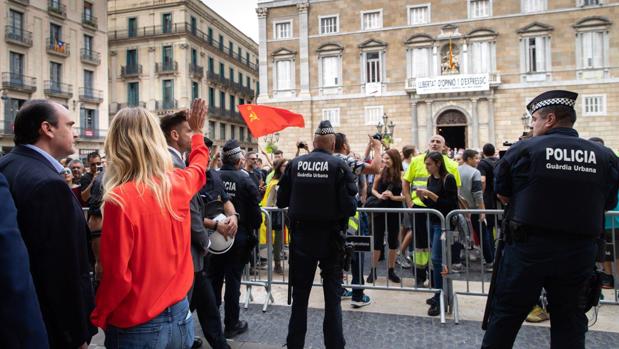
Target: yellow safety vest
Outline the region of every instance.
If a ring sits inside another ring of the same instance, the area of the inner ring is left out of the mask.
[[[412,189],[412,187],[426,189],[427,187],[427,182],[429,175],[425,166],[425,158],[426,154],[421,154],[412,159],[408,168],[403,177],[407,182],[411,183],[411,197],[415,206],[418,206],[427,207]],[[462,186],[457,162],[453,161],[443,154],[447,171],[454,176],[458,187]]]
[[[359,212],[357,211],[354,216],[350,217],[348,221],[348,225],[347,234],[350,235],[357,235],[357,233],[359,229]]]

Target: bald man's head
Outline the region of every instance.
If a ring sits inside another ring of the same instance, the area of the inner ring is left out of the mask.
[[[326,135],[315,135],[314,138],[313,143],[313,147],[316,149],[320,149],[330,152],[328,153],[333,153],[335,148],[335,138],[336,138],[334,134],[330,134]]]
[[[445,146],[445,140],[443,136],[439,135],[435,135],[430,138],[430,140],[428,146],[429,151],[434,152],[434,151],[438,152],[442,152]]]

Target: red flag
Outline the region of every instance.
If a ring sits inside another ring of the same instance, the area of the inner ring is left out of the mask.
[[[283,109],[263,105],[247,104],[242,105],[238,105],[239,110],[252,135],[257,138],[266,135],[271,134],[292,126],[304,128],[304,119],[302,115]]]

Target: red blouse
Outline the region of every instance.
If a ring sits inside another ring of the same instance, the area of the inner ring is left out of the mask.
[[[96,296],[96,307],[91,315],[92,324],[105,329],[109,324],[122,329],[142,324],[156,317],[165,309],[185,298],[193,282],[194,271],[190,249],[190,200],[206,182],[205,172],[208,164],[209,153],[204,144],[202,134],[195,134],[192,138],[192,149],[189,159],[191,164],[185,169],[175,169],[169,173],[171,184],[171,204],[174,211],[182,220],[177,220],[164,208],[160,208],[153,192],[143,186],[136,186],[135,182],[129,182],[115,188],[114,192],[120,197],[123,207],[109,201],[103,204],[103,223],[100,247],[100,260],[103,270],[103,277]]]

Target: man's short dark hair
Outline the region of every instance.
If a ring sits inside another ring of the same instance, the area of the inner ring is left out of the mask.
[[[255,151],[248,151],[245,156],[246,158],[252,155],[254,155],[258,153]]]
[[[416,149],[417,148],[413,145],[405,145],[402,149],[403,158],[407,159],[411,157],[414,153]]]
[[[346,134],[340,133],[339,132],[335,134],[335,146],[334,150],[336,153],[340,153],[344,150],[344,146],[347,142]]]
[[[592,137],[588,139],[589,141],[601,144],[601,145],[605,145],[605,143],[603,139],[599,137]]]
[[[14,141],[15,145],[28,144],[35,144],[39,139],[40,135],[39,130],[43,122],[47,122],[56,127],[58,124],[58,117],[56,108],[52,103],[46,100],[37,99],[26,102],[17,113],[14,122]]]
[[[496,150],[493,144],[489,143],[488,143],[483,146],[483,154],[487,157],[491,157],[495,155],[496,151]]]
[[[172,130],[174,129],[187,120],[187,113],[184,109],[180,111],[166,115],[160,119],[160,126],[167,140],[168,140]]]
[[[275,150],[273,153],[275,155],[283,155],[283,151],[279,150]]]
[[[87,155],[87,160],[90,165],[91,161],[91,160],[97,157],[101,158],[101,155],[96,151],[92,152]]]
[[[468,161],[468,159],[474,158],[480,153],[476,150],[472,149],[466,149],[463,153],[462,158],[464,162]]]
[[[576,121],[576,114],[575,110],[571,107],[563,105],[553,105],[540,109],[540,113],[541,117],[545,119],[549,113],[553,113],[555,116],[559,125],[566,125],[572,126]]]

